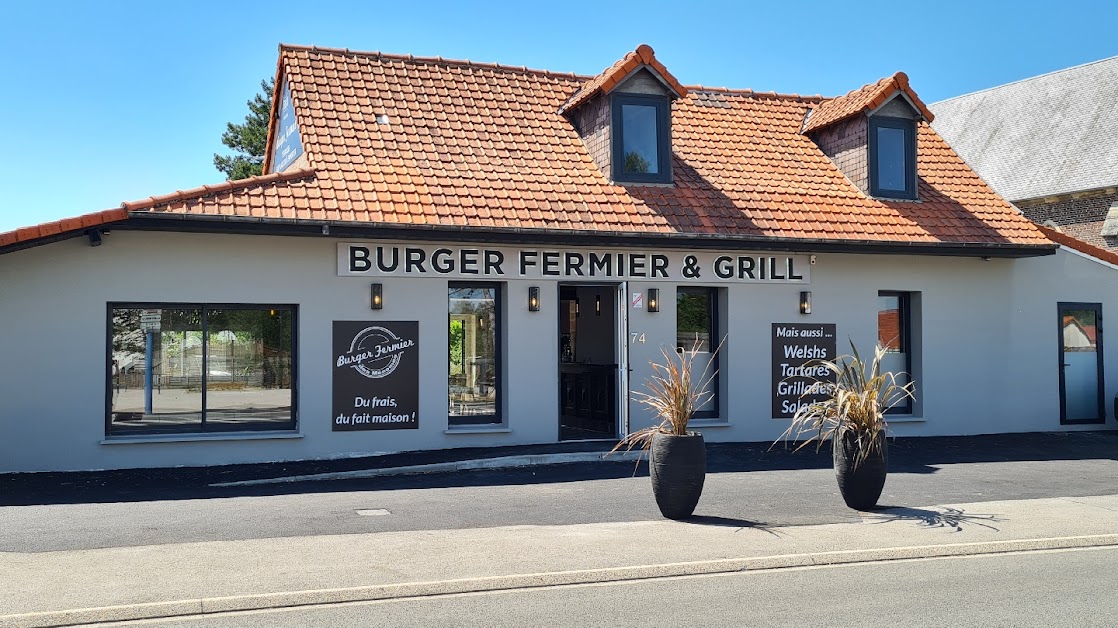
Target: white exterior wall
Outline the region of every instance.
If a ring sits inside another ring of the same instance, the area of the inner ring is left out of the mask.
[[[455,433],[447,430],[447,278],[377,277],[384,286],[384,310],[369,309],[369,278],[337,276],[337,239],[116,231],[93,249],[83,237],[0,256],[0,472],[202,465],[334,457],[396,451],[555,442],[558,438],[558,281],[509,279],[504,290],[504,403],[507,432]],[[822,254],[811,268],[811,284],[718,284],[727,336],[721,381],[722,425],[702,428],[711,441],[765,441],[779,436],[788,422],[771,418],[771,323],[836,323],[840,354],[848,337],[867,351],[876,341],[878,290],[919,291],[916,372],[919,397],[912,420],[893,422],[895,435],[942,435],[1114,427],[1110,405],[1116,386],[1106,383],[1107,426],[1063,427],[1059,423],[1057,301],[1101,302],[1104,314],[1118,311],[1118,270],[1062,250],[1045,258],[982,261],[976,258]],[[269,303],[298,305],[297,433],[104,438],[108,302]],[[331,337],[333,320],[419,320],[420,396],[419,430],[331,431]],[[646,343],[630,344],[631,387],[638,388],[649,374],[648,361],[675,344],[674,283],[629,281],[630,291],[660,288],[661,312],[629,309],[629,332],[645,333]],[[1104,344],[1106,366],[1118,376],[1118,339]],[[541,286],[542,312],[527,312],[528,285]],[[812,290],[812,315],[798,314],[799,291]],[[639,405],[631,404],[633,429],[649,424],[650,417]]]

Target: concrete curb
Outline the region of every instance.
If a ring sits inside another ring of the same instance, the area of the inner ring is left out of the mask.
[[[904,560],[996,554],[1036,551],[1118,546],[1118,534],[1095,535],[838,551],[596,569],[434,581],[209,598],[0,616],[0,627],[50,627],[104,622],[194,616],[219,613],[347,603],[560,586],[566,586],[687,576]]]
[[[500,469],[582,462],[635,462],[644,452],[640,450],[620,451],[608,455],[600,452],[580,452],[522,455],[407,466],[312,474],[218,483],[211,484],[212,487],[236,487],[310,481],[357,479],[402,475],[435,473],[485,469]]]

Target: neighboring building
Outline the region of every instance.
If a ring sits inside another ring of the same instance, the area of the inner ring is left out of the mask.
[[[929,107],[936,114],[934,129],[1001,195],[1019,208],[1030,219],[1098,247],[1118,252],[1118,65],[1118,56],[941,101]]]
[[[1100,428],[1113,425],[1102,367],[1115,352],[1103,342],[1102,309],[1118,310],[1118,258],[1053,234],[1059,245],[990,189],[927,124],[932,117],[901,72],[835,99],[684,86],[642,45],[596,77],[487,64],[281,45],[265,175],[129,202],[116,209],[0,234],[0,344],[10,356],[0,380],[0,472],[257,462],[470,446],[490,446],[620,437],[654,420],[636,396],[662,349],[690,351],[719,369],[714,396],[693,423],[712,441],[765,441],[780,436],[809,382],[813,359],[879,343],[889,348],[889,368],[912,372],[918,398],[893,414],[893,433],[912,436]],[[1083,332],[1064,343],[1064,324],[1072,318]]]

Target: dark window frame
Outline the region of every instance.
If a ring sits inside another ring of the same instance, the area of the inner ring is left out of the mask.
[[[492,289],[494,293],[494,380],[496,384],[495,413],[491,415],[471,415],[457,416],[448,414],[448,428],[471,426],[485,426],[504,425],[506,388],[504,345],[504,292],[505,284],[501,282],[469,281],[452,281],[448,283],[447,295],[448,299],[446,331],[449,335],[450,312],[449,307],[449,290],[456,288],[485,288]],[[447,401],[450,397],[449,384],[449,371],[448,376]]]
[[[916,121],[911,119],[883,116],[869,116],[868,127],[868,142],[869,182],[871,196],[890,199],[913,200],[918,200],[917,189],[916,162],[917,155]],[[905,132],[904,141],[904,150],[906,159],[905,168],[905,190],[889,190],[880,188],[878,184],[878,165],[879,153],[877,129],[888,128],[900,129]]]
[[[672,183],[671,162],[671,110],[670,101],[667,96],[661,96],[627,93],[618,93],[611,96],[611,148],[612,176],[615,182],[636,183]],[[625,104],[656,107],[658,173],[627,173],[623,171],[624,159],[624,145],[622,109]]]
[[[898,303],[900,323],[900,339],[902,351],[905,356],[905,364],[904,371],[912,382],[914,378],[913,368],[912,327],[911,300],[911,292],[882,290],[877,292],[879,297],[887,297],[894,296],[898,297]],[[913,413],[913,401],[912,397],[906,397],[902,402],[886,410],[886,414],[908,415]]]
[[[722,334],[720,327],[719,306],[719,288],[706,286],[676,286],[677,322],[676,334],[678,335],[678,294],[705,292],[708,296],[710,315],[708,321],[710,353],[718,351],[714,358],[714,365],[715,373],[711,383],[711,390],[713,394],[711,401],[711,409],[696,411],[691,418],[698,419],[718,419],[721,415],[721,402],[720,387],[724,361],[724,357],[719,349],[721,344]]]
[[[206,434],[271,432],[298,432],[298,371],[299,367],[298,330],[298,304],[290,304],[163,302],[106,302],[105,403],[105,438],[130,436],[187,434],[191,435]],[[202,314],[202,395],[200,427],[185,425],[180,427],[144,428],[113,428],[112,413],[113,309],[200,309]],[[273,309],[291,312],[291,419],[287,422],[268,421],[259,423],[209,424],[206,420],[207,406],[208,352],[209,348],[208,331],[208,314],[210,310],[269,310]]]
[[[1059,381],[1060,425],[1067,425],[1105,424],[1106,420],[1105,393],[1105,380],[1103,346],[1103,322],[1102,303],[1082,302],[1057,302],[1057,328],[1058,332],[1057,353]],[[1096,318],[1096,363],[1098,383],[1097,399],[1099,419],[1089,419],[1071,420],[1067,419],[1066,395],[1066,384],[1063,372],[1064,366],[1064,330],[1063,321],[1064,311],[1091,310],[1095,312]]]

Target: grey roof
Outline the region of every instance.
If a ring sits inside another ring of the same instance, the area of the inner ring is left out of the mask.
[[[932,127],[1004,198],[1014,201],[1118,185],[1118,56],[933,103],[929,107],[935,116]]]

